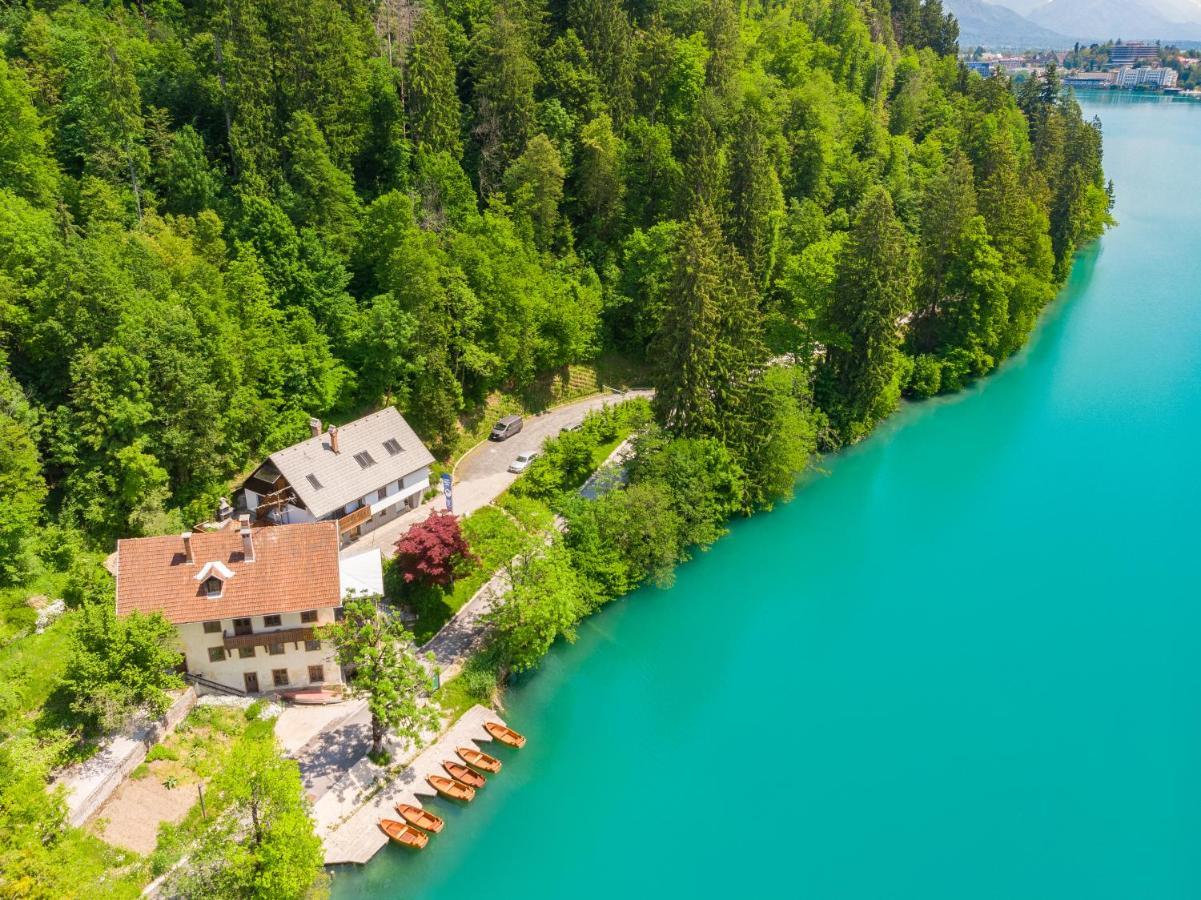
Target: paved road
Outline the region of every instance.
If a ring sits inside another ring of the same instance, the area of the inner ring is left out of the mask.
[[[612,393],[590,397],[526,418],[522,432],[501,443],[486,441],[461,458],[455,470],[453,494],[455,514],[466,515],[492,502],[511,485],[518,476],[507,471],[507,467],[520,453],[539,449],[547,438],[557,435],[563,428],[580,423],[589,412],[636,397],[652,397],[651,390],[634,390],[621,395]],[[396,541],[412,525],[425,519],[434,509],[444,509],[444,499],[438,496],[414,510],[387,523],[354,542],[342,551],[342,557],[350,557],[378,546],[386,557],[390,557]]]

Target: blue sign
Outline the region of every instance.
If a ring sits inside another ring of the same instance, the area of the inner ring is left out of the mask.
[[[447,511],[453,511],[452,480],[452,476],[448,473],[443,473],[441,476],[442,489],[445,497],[445,506]]]

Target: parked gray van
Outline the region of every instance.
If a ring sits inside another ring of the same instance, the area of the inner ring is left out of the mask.
[[[489,436],[490,440],[497,441],[503,441],[515,435],[521,431],[523,426],[523,421],[521,417],[516,415],[511,415],[500,419],[494,426]]]

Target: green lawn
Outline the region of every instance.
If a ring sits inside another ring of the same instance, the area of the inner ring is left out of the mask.
[[[496,506],[487,506],[462,519],[461,527],[468,544],[477,558],[468,571],[457,579],[452,589],[403,585],[393,576],[388,594],[401,598],[412,607],[419,616],[413,630],[417,643],[423,643],[433,636],[492,576],[498,568],[518,554],[529,538],[527,532],[510,516]]]

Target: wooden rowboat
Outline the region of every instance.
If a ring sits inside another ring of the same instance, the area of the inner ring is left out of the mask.
[[[468,748],[459,748],[455,751],[461,758],[475,769],[491,773],[499,773],[502,763],[497,759],[480,751]]]
[[[517,748],[523,747],[526,742],[526,738],[517,732],[499,723],[493,722],[487,722],[484,727],[493,738],[498,741],[507,745]]]
[[[301,690],[280,693],[282,698],[298,705],[320,705],[340,702],[343,698],[340,693],[330,690]]]
[[[436,775],[429,775],[426,781],[440,794],[446,797],[467,802],[471,801],[475,795],[475,789],[467,785],[452,779]]]
[[[393,842],[414,849],[423,849],[428,842],[428,835],[409,825],[398,821],[385,819],[379,821],[379,826]]]
[[[440,833],[444,827],[444,822],[442,818],[417,806],[406,804],[396,804],[396,811],[411,825],[431,833]]]
[[[454,778],[459,781],[476,789],[481,788],[487,783],[485,777],[472,769],[460,763],[445,760],[442,764],[444,769]]]

